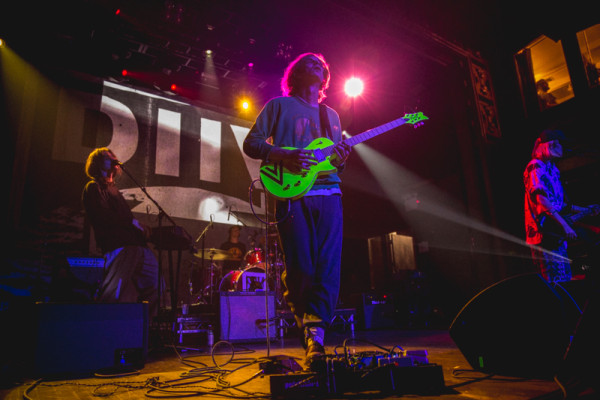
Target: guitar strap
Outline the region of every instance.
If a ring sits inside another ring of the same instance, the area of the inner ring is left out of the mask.
[[[323,104],[319,104],[319,108],[320,120],[322,135],[332,140],[333,140],[333,136],[331,132],[331,127],[329,122],[327,110],[325,105]]]

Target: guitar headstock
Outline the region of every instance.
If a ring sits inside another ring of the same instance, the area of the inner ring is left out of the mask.
[[[430,119],[421,112],[416,112],[418,113],[406,114],[401,118],[407,122],[404,122],[412,125],[416,128],[424,124],[423,120],[424,121]]]

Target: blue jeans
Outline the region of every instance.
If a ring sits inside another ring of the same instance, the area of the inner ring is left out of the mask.
[[[282,280],[285,286],[284,296],[294,315],[299,328],[309,325],[320,325],[325,327],[331,322],[339,294],[341,257],[343,230],[343,214],[341,196],[333,195],[330,196],[306,196],[290,202],[290,211],[287,215],[288,202],[277,202],[276,215],[279,222],[278,227],[285,259],[285,270],[282,275]]]

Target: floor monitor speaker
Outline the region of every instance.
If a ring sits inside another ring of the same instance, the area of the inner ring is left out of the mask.
[[[552,287],[538,274],[525,274],[503,280],[483,290],[469,301],[456,316],[450,327],[450,335],[471,366],[476,370],[509,376],[546,378],[554,376],[562,359],[581,313],[579,307],[568,293],[559,287]]]
[[[556,379],[565,387],[574,382],[593,387],[596,391],[600,390],[600,382],[597,381],[600,374],[600,367],[592,360],[598,360],[600,356],[600,343],[598,339],[600,335],[600,327],[598,323],[600,319],[600,294],[597,289],[585,303],[582,315],[577,323],[574,335],[561,363]]]
[[[30,321],[34,324],[33,361],[34,373],[39,377],[84,376],[105,369],[114,369],[118,370],[143,368],[147,357],[148,325],[148,303],[84,303],[80,304],[58,303],[39,303],[34,306]]]

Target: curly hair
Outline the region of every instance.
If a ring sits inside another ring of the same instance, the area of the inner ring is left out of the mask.
[[[102,147],[93,150],[88,156],[85,166],[85,172],[88,177],[95,180],[99,180],[101,177],[101,170],[103,161],[106,156],[112,159],[117,160],[117,158],[113,151],[106,147]]]
[[[323,73],[324,77],[319,92],[319,103],[326,98],[325,92],[329,86],[330,78],[330,72],[329,67],[323,55],[309,52],[310,53],[303,53],[290,63],[284,72],[281,82],[281,88],[284,96],[292,96],[296,94],[300,87],[301,81],[299,72],[302,65],[302,61],[306,58],[312,56],[317,58],[320,62],[324,72]]]

